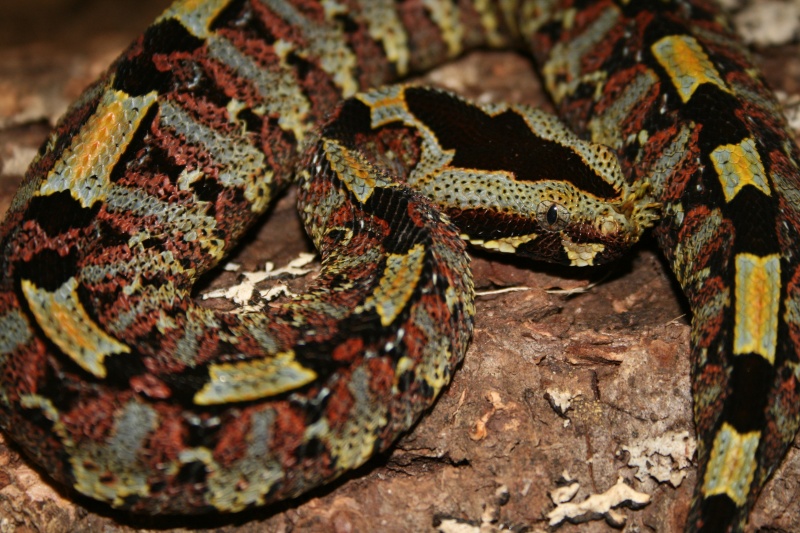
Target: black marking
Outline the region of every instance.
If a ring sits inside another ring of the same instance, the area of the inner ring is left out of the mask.
[[[347,13],[339,13],[334,16],[334,20],[339,22],[343,32],[349,35],[354,34],[361,29],[361,25],[355,21],[349,12]]]
[[[702,83],[694,92],[691,98],[683,108],[686,117],[703,125],[698,140],[702,153],[709,154],[719,146],[727,144],[737,144],[750,135],[750,133],[744,124],[734,112],[742,107],[734,95],[720,89],[717,85],[709,83]],[[680,99],[676,92],[675,98]]]
[[[558,180],[571,182],[578,189],[603,199],[613,199],[618,197],[618,192],[613,186],[599,178],[593,169],[572,150],[557,143],[543,139],[533,133],[521,115],[509,109],[495,116],[488,115],[479,108],[449,94],[428,89],[408,88],[405,92],[408,109],[424,124],[430,128],[443,148],[455,150],[455,156],[451,165],[455,167],[493,171],[507,171],[513,173],[518,181]]]
[[[176,480],[181,484],[188,486],[191,486],[197,484],[205,484],[208,473],[206,466],[202,461],[192,461],[183,465],[176,476]]]
[[[295,70],[295,75],[298,82],[302,83],[302,81],[306,80],[309,74],[314,68],[313,64],[303,58],[292,50],[286,57],[286,64],[292,66]]]
[[[147,113],[142,119],[136,131],[117,162],[111,170],[109,180],[113,183],[117,183],[123,178],[134,172],[138,172],[148,175],[155,175],[162,174],[167,176],[171,183],[175,184],[185,167],[176,163],[163,148],[154,144],[150,131],[158,112],[158,106],[151,106]]]
[[[90,208],[83,207],[79,201],[73,198],[69,191],[61,191],[44,196],[36,196],[31,199],[26,211],[25,218],[29,220],[35,220],[42,229],[48,236],[53,237],[66,233],[70,230],[87,228],[95,219],[100,208],[99,201]]]
[[[204,447],[212,450],[216,448],[220,437],[219,432],[221,425],[218,418],[214,417],[207,418],[188,421],[186,425],[187,433],[184,441],[188,449],[189,448]]]
[[[121,230],[112,224],[113,220],[110,221],[102,218],[97,220],[95,225],[96,229],[96,234],[95,238],[97,242],[102,242],[106,248],[113,248],[122,246],[126,246],[130,238],[130,234]]]
[[[293,454],[298,461],[302,461],[304,459],[313,459],[322,456],[327,450],[322,441],[318,437],[313,437],[308,441],[301,444],[296,448],[294,454]]]
[[[171,400],[187,407],[196,407],[194,400],[194,396],[208,384],[210,380],[209,372],[207,366],[199,366],[201,367],[187,368],[178,373],[164,373],[158,376],[171,390],[172,393]]]
[[[248,107],[237,112],[236,118],[244,124],[247,132],[259,134],[262,130],[264,126],[264,119],[260,116],[256,114]],[[288,141],[291,142],[291,137]]]
[[[206,42],[194,36],[178,21],[173,19],[168,19],[155,24],[147,29],[138,43],[134,45],[133,51],[129,51],[129,55],[123,57],[116,66],[116,74],[114,78],[113,87],[134,96],[142,96],[155,90],[160,94],[164,94],[176,88],[173,83],[174,75],[173,70],[161,70],[156,67],[153,58],[157,55],[169,55],[181,52],[191,52],[203,46]],[[142,48],[136,51],[137,45]]]
[[[203,178],[192,183],[191,188],[195,194],[198,201],[215,202],[220,194],[224,191],[224,188],[217,180],[209,178]],[[213,212],[206,212],[206,216],[213,216]]]
[[[43,434],[52,434],[54,422],[48,418],[43,409],[39,407],[24,407],[20,405],[18,408],[19,412],[24,415],[26,422],[31,424],[42,430]]]
[[[313,397],[298,399],[300,398],[290,398],[290,402],[292,406],[304,411],[306,425],[309,426],[319,421],[325,414],[325,410],[331,395],[329,391],[324,389]]]
[[[141,244],[142,248],[155,255],[167,249],[167,237],[163,235],[157,236],[152,236],[142,241]],[[188,264],[185,265],[188,269]]]
[[[399,391],[404,394],[408,392],[411,388],[416,379],[415,374],[412,370],[407,370],[400,375],[397,379],[397,386]]]
[[[372,194],[364,204],[364,209],[367,214],[385,220],[389,226],[394,228],[391,234],[384,236],[383,243],[386,252],[392,254],[405,254],[418,244],[427,245],[430,240],[430,229],[416,225],[410,217],[411,207],[412,202],[424,202],[421,198],[412,196],[407,190],[395,188],[375,188]]]
[[[322,130],[322,137],[337,140],[353,151],[361,148],[355,144],[356,135],[360,134],[373,134],[374,131],[371,126],[371,108],[359,100],[354,98],[350,98],[343,103],[338,109],[333,120],[330,121]]]
[[[213,32],[226,28],[243,28],[249,25],[253,18],[252,9],[249,2],[245,0],[233,0],[225,7],[209,25],[209,29]]]
[[[737,511],[742,511],[727,495],[715,495],[704,499],[701,505],[703,510],[702,514],[703,518],[702,526],[697,529],[698,533],[700,532],[715,533],[725,531],[729,531],[730,524],[736,522],[731,518],[738,515]]]
[[[753,431],[762,431],[766,424],[765,411],[769,394],[774,377],[774,367],[760,355],[752,354],[734,356],[733,369],[730,379],[729,385],[731,393],[726,402],[724,417],[739,433],[745,433]]]
[[[417,395],[428,400],[432,400],[435,396],[436,392],[434,388],[424,379],[421,379],[416,381],[418,388]]]
[[[776,202],[773,197],[767,196],[759,189],[751,185],[746,185],[738,191],[736,195],[725,207],[725,215],[732,220],[736,229],[735,238],[736,253],[748,252],[762,257],[773,254],[781,254],[779,239],[765,237],[774,235],[777,230],[775,226],[777,218],[776,207]]]
[[[113,354],[109,355],[104,359],[103,364],[107,372],[106,383],[118,387],[121,391],[130,388],[130,379],[136,376],[144,375],[148,375],[148,370],[144,363],[143,358],[124,353],[125,354]]]
[[[38,252],[27,262],[16,267],[14,271],[19,272],[19,276],[31,282],[39,288],[51,292],[55,291],[76,274],[78,258],[76,250],[72,249],[67,255],[61,255],[55,250],[43,250]]]
[[[77,376],[79,380],[88,375],[76,366],[70,358],[65,358],[60,361],[67,361],[67,368],[62,367],[60,363],[48,362],[44,376],[39,382],[37,393],[49,399],[60,412],[71,412],[74,407],[79,404],[81,397],[80,390],[85,384],[73,377]],[[59,348],[54,348],[57,352]],[[77,370],[77,375],[73,372]]]

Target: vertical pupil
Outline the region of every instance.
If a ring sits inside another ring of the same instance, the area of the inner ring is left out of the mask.
[[[553,225],[557,222],[558,218],[558,210],[556,205],[554,203],[548,210],[546,215],[546,219],[549,225]]]

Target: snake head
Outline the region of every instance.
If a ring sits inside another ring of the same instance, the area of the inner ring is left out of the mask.
[[[424,180],[423,192],[434,197],[462,231],[462,236],[475,245],[491,250],[512,253],[528,258],[573,266],[589,266],[607,263],[622,256],[660,216],[660,205],[653,200],[650,183],[633,187],[627,183],[615,154],[609,147],[581,140],[552,116],[524,106],[495,105],[481,108],[490,119],[480,131],[487,148],[480,157],[500,154],[499,158],[486,162],[487,171],[481,171],[478,156],[465,157],[460,154],[458,143],[451,141],[452,161],[470,161],[469,168],[444,167]],[[514,140],[496,140],[491,136],[514,132]],[[504,128],[490,126],[501,121]]]
[[[578,266],[602,264],[621,256],[659,215],[647,187],[632,189],[626,182],[613,150],[580,139],[553,116],[522,105],[493,104],[477,105],[445,91],[400,85],[363,93],[346,102],[333,117],[323,136],[362,154],[375,167],[433,200],[459,229],[463,238],[476,246],[550,262]]]
[[[635,190],[624,184],[611,196],[602,198],[579,188],[569,181],[549,180],[537,182],[526,187],[528,197],[532,199],[527,207],[528,212],[525,216],[512,212],[490,212],[486,209],[481,210],[482,221],[477,221],[474,210],[466,210],[450,213],[456,224],[462,227],[462,235],[475,245],[492,250],[512,253],[531,259],[575,266],[592,266],[608,263],[622,256],[660,216],[660,205],[652,199],[649,186]]]
[[[590,266],[604,264],[619,258],[637,242],[647,228],[651,227],[660,216],[660,204],[654,201],[650,193],[650,186],[633,190],[626,186],[621,189],[619,201],[602,200],[589,196],[582,192],[576,192],[570,203],[571,209],[559,205],[558,209],[563,209],[566,213],[559,215],[559,222],[551,224],[554,203],[546,201],[541,202],[538,213],[546,212],[551,214],[542,224],[544,232],[540,234],[539,249],[544,242],[558,240],[561,247],[552,246],[553,256],[544,259],[574,266]],[[519,250],[520,254],[538,258],[539,250],[527,255],[525,250]]]

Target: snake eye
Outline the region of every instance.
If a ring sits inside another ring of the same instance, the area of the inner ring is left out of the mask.
[[[541,226],[545,229],[553,231],[558,231],[566,227],[569,222],[570,216],[569,211],[563,205],[549,201],[542,201],[537,208],[537,218]]]
[[[554,203],[548,210],[546,214],[546,220],[548,224],[553,225],[558,221],[558,210],[556,205]]]

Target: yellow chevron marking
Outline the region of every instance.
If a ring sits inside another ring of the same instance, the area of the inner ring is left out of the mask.
[[[752,185],[768,196],[772,193],[768,184],[765,171],[753,138],[747,138],[737,144],[728,144],[717,147],[711,154],[711,158],[718,175],[727,202],[731,201],[742,188],[747,185]]]
[[[405,96],[405,91],[406,87],[401,85],[390,85],[376,90],[365,93],[360,93],[354,97],[359,100],[370,108],[371,126],[373,129],[377,129],[389,123],[401,120],[407,124],[411,124],[418,127],[422,127],[414,117],[408,112]]]
[[[372,194],[377,184],[377,176],[360,154],[352,151],[335,141],[325,140],[324,154],[332,170],[361,203],[366,202]]]
[[[103,96],[97,108],[73,139],[71,145],[50,172],[40,188],[40,194],[47,195],[68,190],[74,198],[84,207],[90,207],[97,201],[104,200],[109,187],[109,177],[112,170],[127,147],[145,115],[156,100],[156,93],[152,92],[143,96],[132,97],[122,91],[108,90]]]
[[[314,371],[303,366],[295,360],[295,352],[289,351],[270,357],[233,363],[212,364],[209,368],[209,381],[194,397],[194,403],[198,405],[215,405],[233,402],[254,400],[283,393],[303,386],[313,381],[318,376]]]
[[[758,430],[740,435],[729,423],[724,423],[715,437],[703,485],[703,492],[705,497],[725,494],[739,506],[746,504],[748,494],[756,468],[755,456],[761,434]]]
[[[718,86],[723,91],[728,91],[723,80],[705,52],[700,45],[694,38],[687,35],[674,35],[665,37],[653,44],[651,48],[653,54],[671,78],[672,82],[684,103],[688,101],[699,86],[704,83],[711,83]]]
[[[408,35],[397,10],[395,9],[393,0],[372,0],[361,5],[364,19],[367,23],[370,37],[381,44],[388,60],[394,64],[400,78],[408,74],[410,57]]]
[[[441,31],[441,36],[447,47],[449,57],[455,57],[462,52],[463,30],[463,25],[460,20],[460,12],[455,3],[447,2],[439,2],[428,0],[423,0],[423,3],[431,15],[431,19]]]
[[[385,269],[378,286],[373,295],[365,301],[364,309],[375,309],[381,318],[381,323],[385,326],[390,325],[404,309],[416,289],[418,280],[424,264],[425,250],[423,244],[416,244],[405,254],[391,254],[387,257]]]
[[[130,348],[105,333],[88,314],[79,299],[77,292],[78,281],[74,278],[70,278],[53,293],[39,288],[31,281],[23,279],[21,283],[22,290],[30,309],[46,336],[83,369],[100,378],[105,378],[107,371],[103,363],[106,356],[117,353],[130,353]]]
[[[775,254],[763,257],[745,253],[736,255],[734,350],[735,355],[755,353],[765,358],[770,364],[774,364],[777,337],[780,290],[780,258]]]
[[[177,0],[157,19],[157,23],[170,18],[177,20],[191,33],[197,37],[203,39],[208,37],[211,33],[209,29],[212,21],[230,4],[230,0]]]

